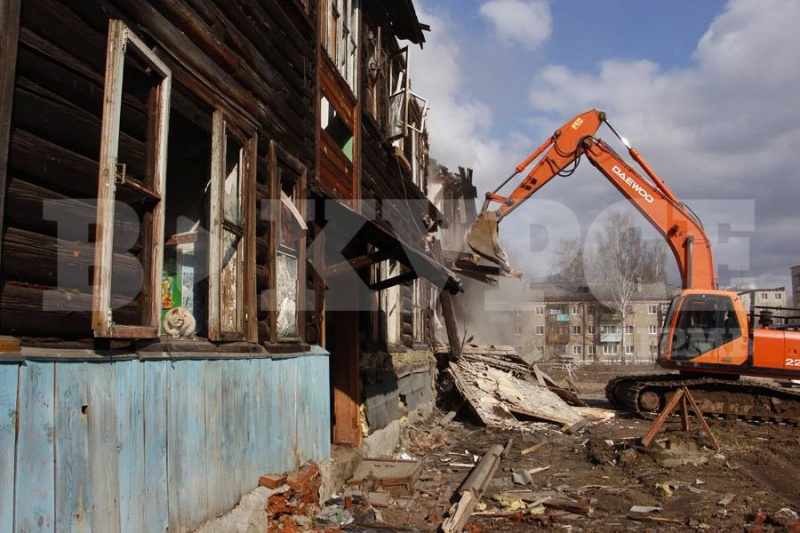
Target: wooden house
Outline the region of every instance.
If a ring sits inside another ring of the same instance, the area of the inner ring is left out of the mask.
[[[425,250],[441,216],[424,196],[427,156],[424,100],[413,93],[407,74],[409,46],[425,40],[411,0],[363,3],[353,0],[0,0],[0,530],[187,531],[233,507],[263,473],[293,470],[304,462],[326,460],[333,443],[360,443],[359,407],[366,399],[360,383],[369,354],[429,350],[428,310],[438,289],[459,290],[458,280]],[[187,321],[170,321],[175,308]]]

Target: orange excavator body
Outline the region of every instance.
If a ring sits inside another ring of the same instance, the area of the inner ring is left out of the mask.
[[[638,152],[607,122],[605,113],[593,109],[576,116],[554,132],[551,137],[515,168],[515,172],[496,189],[487,193],[482,209],[467,236],[467,242],[474,252],[508,270],[507,257],[499,243],[498,230],[501,221],[556,176],[568,175],[583,155],[647,219],[666,241],[676,260],[682,280],[682,292],[673,301],[665,319],[659,343],[658,364],[665,368],[679,370],[683,373],[737,376],[747,375],[789,379],[800,379],[800,332],[786,327],[773,327],[768,320],[761,320],[761,327],[755,327],[756,317],[752,303],[749,311],[745,309],[739,294],[717,289],[711,244],[697,216],[677,198]],[[647,180],[595,134],[604,122],[628,149],[628,153],[647,175]],[[534,165],[509,196],[500,196],[499,189],[531,165]],[[488,210],[492,204],[499,204],[496,210]]]

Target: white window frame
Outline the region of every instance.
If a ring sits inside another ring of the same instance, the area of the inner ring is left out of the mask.
[[[578,304],[574,304],[572,307],[572,315],[580,315],[581,313],[581,306]]]
[[[649,304],[648,307],[648,314],[657,314],[658,306],[655,304]]]
[[[625,350],[625,355],[633,355],[634,353],[634,346],[632,345],[625,345],[624,352]]]
[[[618,347],[617,343],[607,343],[603,344],[603,354],[606,355],[617,355],[618,351]]]
[[[545,329],[546,328],[542,325],[539,325],[535,326],[535,334],[538,335],[544,335]]]
[[[252,280],[255,274],[255,230],[252,223],[255,205],[251,200],[255,193],[255,176],[257,149],[257,138],[255,134],[247,140],[232,134],[223,112],[216,109],[212,119],[212,144],[209,213],[210,223],[208,299],[208,336],[210,340],[242,340],[257,341],[257,327],[255,323],[255,286]],[[228,220],[225,215],[224,204],[227,195],[225,174],[227,142],[229,134],[242,146],[239,167],[240,221]],[[225,261],[224,236],[229,233],[239,236],[235,256]],[[233,276],[237,285],[232,289],[223,282],[223,271],[233,268]]]
[[[626,335],[630,335],[634,334],[634,326],[632,325],[625,325],[625,330],[624,330]]]
[[[520,326],[514,326],[514,335],[518,336],[522,335],[522,327]]]
[[[586,325],[586,333],[589,335],[595,335],[596,333],[596,326],[592,325],[588,325],[587,327]]]
[[[593,356],[596,355],[596,346],[594,345],[588,345],[587,348],[587,355]]]
[[[581,329],[582,329],[580,325],[573,325],[571,334],[574,335],[581,335]]]
[[[782,293],[778,292],[777,292],[775,293],[774,294],[774,299],[777,300],[782,300],[783,298],[783,297]]]
[[[544,315],[545,311],[545,307],[543,306],[536,306],[535,309],[535,314],[538,315]]]
[[[649,325],[648,328],[648,334],[652,335],[656,335],[658,332],[658,326],[656,325]]]
[[[113,19],[109,23],[98,179],[98,196],[92,324],[95,336],[110,338],[153,338],[158,336],[160,329],[161,292],[161,279],[163,264],[164,204],[171,86],[172,72],[123,21]],[[118,164],[124,73],[126,51],[134,50],[162,79],[157,88],[155,111],[150,130],[155,133],[152,146],[151,190],[139,190],[156,201],[152,211],[151,226],[142,230],[148,231],[153,245],[149,253],[149,271],[143,273],[142,296],[142,321],[141,325],[115,325],[113,320],[111,284],[114,249],[114,223],[116,190],[118,186],[134,186],[118,175]]]
[[[572,350],[572,354],[578,356],[582,355],[582,346],[578,345],[573,345]]]

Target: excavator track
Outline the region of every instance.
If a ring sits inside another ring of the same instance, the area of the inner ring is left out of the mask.
[[[707,377],[689,377],[677,374],[619,376],[610,380],[606,387],[606,397],[615,408],[629,411],[647,419],[655,419],[666,404],[672,392],[684,386],[688,389],[705,415],[727,418],[791,423],[797,425],[800,421],[800,392],[767,383],[745,379],[723,379]]]

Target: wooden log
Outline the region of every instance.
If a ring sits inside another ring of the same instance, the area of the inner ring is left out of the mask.
[[[3,74],[0,78],[0,225],[4,219],[5,197],[8,162],[10,129],[14,91],[14,84],[18,50],[18,38],[20,27],[21,0],[1,0],[0,5],[0,70]],[[0,245],[0,258],[2,258],[2,245]]]
[[[93,236],[96,219],[96,209],[93,200],[84,201],[75,199],[14,177],[10,177],[8,189],[9,204],[7,210],[6,225],[70,241],[88,242]],[[115,223],[115,234],[118,242],[137,242],[140,232],[140,227],[138,223],[120,217]],[[138,249],[134,247],[132,252],[137,253]]]
[[[67,103],[51,93],[41,88],[37,89],[26,83],[19,83],[15,92],[15,100],[13,119],[15,126],[34,132],[45,137],[52,142],[94,160],[98,159],[101,135],[101,123],[100,118],[76,106]],[[128,173],[141,178],[144,174],[145,164],[145,144],[121,132],[120,137],[120,146],[121,162],[125,163],[129,169]]]
[[[96,198],[97,192],[98,161],[83,156],[35,135],[17,126],[12,136],[10,151],[10,171],[26,175],[36,184],[75,198]]]
[[[8,227],[2,240],[5,254],[2,270],[4,278],[66,289],[81,289],[92,285],[91,271],[94,266],[95,253],[94,246],[84,242],[64,240],[12,227]],[[136,257],[125,254],[115,254],[113,263],[112,288],[136,289],[142,286],[142,266]]]
[[[38,287],[7,281],[0,286],[0,331],[18,336],[35,336],[71,338],[84,338],[92,335],[91,324],[92,295],[88,294],[56,289],[55,287]],[[114,299],[114,320],[123,323],[135,323],[139,314],[139,309],[135,302],[125,302],[119,299]]]
[[[447,517],[442,524],[442,533],[453,533],[462,531],[475,507],[480,500],[486,488],[491,481],[500,463],[506,447],[495,443],[483,456],[478,464],[470,473],[458,490],[461,497],[457,503],[451,507]]]

